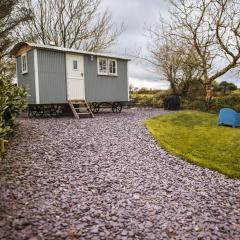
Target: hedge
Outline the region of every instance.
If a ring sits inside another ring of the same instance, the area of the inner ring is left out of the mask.
[[[27,93],[25,89],[23,87],[19,87],[15,84],[9,79],[0,76],[0,139],[7,139],[14,131],[15,121],[16,119],[24,108],[25,108],[26,104]]]
[[[239,112],[240,112],[240,95],[227,95],[229,96],[214,97],[211,102],[210,106],[210,110],[206,108],[205,100],[202,98],[192,101],[184,100],[182,101],[183,105],[182,105],[184,109],[188,109],[204,111],[208,111],[216,113],[218,113],[221,108],[231,108]]]

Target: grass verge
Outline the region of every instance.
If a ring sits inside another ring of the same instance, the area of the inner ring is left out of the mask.
[[[217,126],[217,115],[213,114],[195,111],[182,111],[180,112],[163,115],[146,120],[145,125],[158,143],[162,147],[172,154],[183,158],[190,162],[222,173],[232,178],[240,178],[240,128],[232,129],[234,128],[223,126]]]

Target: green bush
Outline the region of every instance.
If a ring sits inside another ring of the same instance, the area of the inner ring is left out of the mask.
[[[170,90],[161,90],[163,91],[158,91],[155,95],[155,96],[157,99],[161,99],[163,101],[165,97],[166,97],[172,94],[172,91]]]
[[[157,108],[163,108],[164,106],[164,100],[160,97],[156,95],[155,95],[153,99],[153,106]]]
[[[163,100],[161,96],[157,94],[146,94],[134,93],[130,95],[131,98],[137,106],[142,107],[151,107],[162,108],[163,106]]]
[[[214,97],[211,102],[210,105],[210,109],[207,109],[206,106],[204,98],[194,99],[196,100],[190,101],[188,100],[190,99],[183,99],[182,101],[182,105],[184,109],[198,110],[201,111],[208,111],[216,113],[222,108],[231,108],[239,112],[240,112],[240,95],[229,95],[227,96],[222,96]]]
[[[13,84],[11,80],[4,77],[0,77],[0,138],[6,138],[11,134],[13,133],[14,125],[16,117],[19,115],[26,105],[26,101],[27,93],[25,89],[21,87],[19,87],[15,84]]]
[[[198,81],[195,80],[191,81],[188,91],[185,96],[183,96],[181,97],[186,98],[191,102],[195,100],[203,97],[204,95],[204,90],[203,85]]]
[[[189,96],[181,98],[181,105],[182,109],[187,109],[203,111],[208,111],[216,113],[222,108],[228,107],[240,112],[240,96],[239,91],[235,91],[233,94],[225,96],[215,96],[212,100],[210,105],[210,109],[208,109],[206,105],[205,98],[203,97],[198,97],[200,96],[194,98],[193,96],[189,97]],[[150,93],[146,94],[135,92],[130,95],[136,105],[142,107],[150,107],[163,108],[164,104],[164,99],[168,94],[169,96],[169,91],[161,91],[154,93],[150,94]]]
[[[207,111],[205,100],[203,98],[199,98],[199,99],[192,100],[192,101],[188,99],[182,99],[182,108],[185,109],[196,110],[203,111]]]
[[[240,89],[234,91],[233,92],[232,90],[231,95],[240,96]]]
[[[229,96],[220,97],[216,97],[212,100],[211,107],[211,111],[216,112],[217,112],[222,108],[231,108],[237,111],[240,111],[240,96],[236,95],[227,95]]]

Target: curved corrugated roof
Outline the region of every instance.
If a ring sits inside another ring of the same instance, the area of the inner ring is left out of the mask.
[[[105,57],[120,59],[130,61],[131,59],[127,57],[116,55],[104,53],[100,53],[84,51],[73,49],[60,47],[49,45],[44,45],[27,42],[18,42],[13,48],[10,53],[11,55],[15,55],[18,49],[23,46],[26,45],[27,45],[34,48],[49,50],[56,51],[72,53],[76,53],[85,55],[89,55]]]

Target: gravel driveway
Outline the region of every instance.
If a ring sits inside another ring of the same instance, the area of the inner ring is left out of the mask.
[[[72,118],[48,119],[21,119],[20,130],[8,149],[8,153],[4,159],[0,161],[0,181],[1,185],[0,208],[0,239],[97,239],[236,239],[240,239],[240,181],[228,179],[220,174],[190,164],[170,155],[160,149],[144,127],[143,120],[152,116],[164,113],[160,110],[125,110],[122,114],[118,115],[110,113],[97,115],[95,119],[86,119],[76,120]]]

